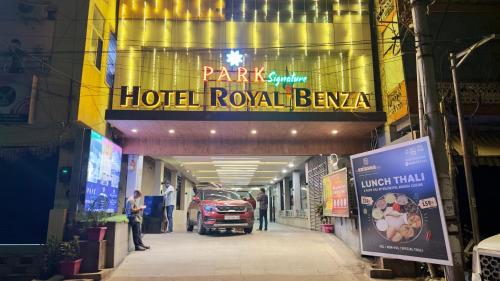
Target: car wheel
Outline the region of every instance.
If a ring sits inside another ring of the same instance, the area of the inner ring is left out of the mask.
[[[206,230],[204,226],[203,225],[203,221],[202,214],[200,213],[198,213],[197,221],[198,229],[198,234],[203,235],[206,233]]]
[[[187,231],[189,232],[193,231],[193,227],[194,227],[191,223],[191,221],[189,217],[189,215],[187,215],[186,226]]]
[[[244,233],[249,234],[251,234],[253,230],[253,227],[248,227],[250,228],[244,228]]]

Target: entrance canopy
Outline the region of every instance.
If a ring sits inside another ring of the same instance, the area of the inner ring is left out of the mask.
[[[351,154],[369,150],[370,135],[373,130],[385,122],[385,113],[381,112],[264,112],[200,112],[121,110],[110,110],[105,114],[109,123],[123,133],[124,139],[124,153],[131,154],[140,154],[153,156],[228,155],[294,155],[298,156],[326,154],[334,153],[339,154]]]

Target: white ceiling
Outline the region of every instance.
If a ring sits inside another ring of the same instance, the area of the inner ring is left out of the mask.
[[[304,163],[309,157],[299,156],[244,156],[240,157],[236,156],[173,156],[171,157],[161,157],[161,159],[174,168],[197,182],[209,182],[220,183],[224,187],[240,187],[263,186],[281,179],[293,170],[302,168]]]

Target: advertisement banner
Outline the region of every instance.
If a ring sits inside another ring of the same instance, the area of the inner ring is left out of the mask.
[[[349,217],[349,206],[347,176],[347,169],[343,168],[323,177],[323,192],[325,205],[324,206],[323,215],[327,216],[340,217]]]
[[[426,137],[415,140],[351,156],[351,161],[355,182],[358,206],[362,254],[446,265],[452,265],[452,260],[436,174],[429,139]]]
[[[34,100],[36,99],[36,95],[38,83],[38,77],[34,75],[24,74],[2,74],[0,77],[0,123],[31,123],[33,118],[34,104]]]

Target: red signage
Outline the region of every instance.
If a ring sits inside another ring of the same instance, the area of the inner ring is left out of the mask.
[[[323,185],[325,205],[324,211],[324,215],[328,215],[336,217],[349,217],[349,202],[348,193],[347,174],[347,170],[348,169],[344,168],[323,177]]]

